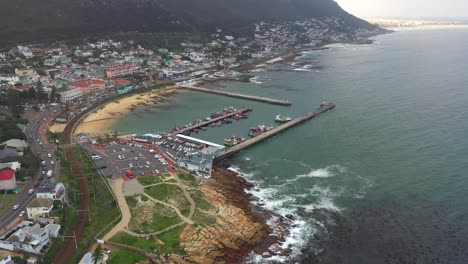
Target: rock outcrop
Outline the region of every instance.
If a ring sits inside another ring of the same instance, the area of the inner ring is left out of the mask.
[[[264,215],[260,213],[252,213],[251,204],[252,197],[243,190],[251,185],[244,180],[244,179],[229,171],[220,168],[215,170],[214,177],[206,182],[201,188],[207,199],[216,210],[216,220],[215,224],[208,226],[199,225],[187,226],[182,233],[180,238],[181,244],[190,259],[197,263],[241,263],[249,253],[264,242],[268,236],[272,233],[272,229],[265,223]]]

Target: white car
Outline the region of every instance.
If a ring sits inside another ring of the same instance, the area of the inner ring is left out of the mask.
[[[103,250],[102,248],[102,252],[106,254],[110,254],[111,252],[111,250],[107,248],[104,248]]]
[[[118,155],[118,159],[121,160],[122,160],[122,156],[120,155]]]
[[[49,153],[47,154],[48,158],[52,158],[52,154]]]
[[[17,210],[19,208],[19,204],[17,204],[12,207],[13,210]]]
[[[33,194],[35,190],[34,189],[30,189],[28,192],[28,196],[29,195]]]
[[[21,217],[22,217],[27,213],[25,211],[21,211],[19,215]]]
[[[52,160],[50,161],[51,165],[54,165],[55,162]]]

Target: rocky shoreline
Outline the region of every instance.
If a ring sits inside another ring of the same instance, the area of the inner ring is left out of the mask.
[[[201,188],[207,199],[214,207],[216,211],[216,223],[209,226],[189,226],[185,228],[180,237],[181,244],[186,252],[189,259],[197,263],[243,263],[247,261],[251,252],[266,258],[274,256],[287,256],[290,250],[280,247],[288,234],[289,220],[280,216],[254,205],[255,197],[245,191],[254,186],[236,173],[229,170],[225,167],[216,167],[212,178],[204,182]]]

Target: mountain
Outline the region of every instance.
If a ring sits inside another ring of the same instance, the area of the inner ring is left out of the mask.
[[[147,31],[151,32],[166,31],[211,31],[219,27],[233,31],[244,30],[254,22],[262,20],[285,20],[307,18],[339,17],[352,27],[371,29],[376,27],[349,14],[343,10],[333,0],[65,0],[17,0],[13,1],[1,0],[0,5],[0,45],[13,44],[19,42],[36,42],[94,35],[125,31]]]

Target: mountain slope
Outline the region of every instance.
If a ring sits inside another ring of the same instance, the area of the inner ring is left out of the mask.
[[[244,28],[253,22],[261,20],[277,20],[328,17],[332,16],[341,18],[354,27],[369,28],[373,26],[345,12],[333,0],[185,0],[39,0],[0,0],[0,45],[11,44],[22,41],[33,42],[87,36],[96,34],[123,31],[210,31],[219,26],[232,30]]]

